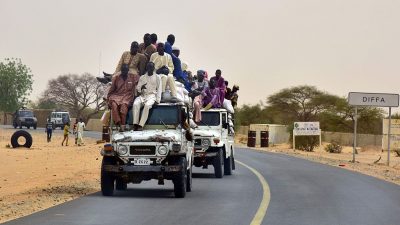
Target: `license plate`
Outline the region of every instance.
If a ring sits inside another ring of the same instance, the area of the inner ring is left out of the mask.
[[[135,158],[133,161],[134,165],[149,165],[151,164],[151,160],[148,158]]]

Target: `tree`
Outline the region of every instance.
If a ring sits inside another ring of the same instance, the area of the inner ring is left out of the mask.
[[[0,61],[0,111],[7,112],[12,112],[16,110],[24,104],[22,103],[26,103],[26,98],[32,90],[32,86],[33,82],[30,68],[23,64],[20,59],[10,59],[6,58],[4,63]]]
[[[23,64],[20,59],[6,58],[4,62],[0,62],[0,111],[5,112],[13,112],[23,106],[27,103],[27,97],[32,90],[32,86],[33,82],[30,68]],[[4,122],[6,122],[6,114],[4,114],[5,118]]]
[[[80,76],[73,74],[62,75],[48,82],[48,86],[43,96],[43,102],[50,102],[69,110],[70,113],[78,118],[83,118],[87,120],[92,116],[98,113],[104,105],[102,98],[104,91],[103,85],[97,81],[95,77],[87,73]]]
[[[267,98],[267,102],[270,108],[275,111],[279,113],[284,117],[281,118],[289,124],[295,121],[309,121],[316,120],[319,114],[325,111],[331,110],[339,100],[339,97],[325,93],[312,86],[300,86],[289,88],[284,89],[275,94],[272,95]]]

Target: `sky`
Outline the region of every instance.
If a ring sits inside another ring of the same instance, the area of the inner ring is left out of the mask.
[[[240,86],[239,97],[239,105],[248,104],[265,103],[267,97],[284,88],[300,85],[313,85],[323,91],[345,97],[350,91],[389,93],[400,93],[400,0],[336,0],[332,1],[310,0],[248,0],[244,1],[222,0],[203,0],[199,1],[183,0],[156,1],[114,0],[56,0],[0,0],[0,60],[11,57],[19,58],[32,69],[34,82],[31,100],[36,100],[47,87],[48,80],[68,73],[81,74],[87,72],[97,76],[103,71],[113,72],[123,51],[129,50],[131,41],[141,42],[144,33],[157,33],[160,42],[165,42],[168,34],[174,34],[176,38],[175,45],[181,49],[181,60],[187,62],[190,70],[206,69],[212,76],[216,69],[221,69],[223,77],[229,81],[230,86],[236,84]]]

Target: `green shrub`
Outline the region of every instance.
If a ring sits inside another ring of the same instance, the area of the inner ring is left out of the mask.
[[[312,152],[313,151],[315,147],[319,146],[319,136],[297,136],[295,142],[295,148],[299,150],[310,152]]]
[[[329,144],[325,147],[325,150],[330,153],[341,153],[342,149],[342,146],[336,143],[337,142],[333,142]]]

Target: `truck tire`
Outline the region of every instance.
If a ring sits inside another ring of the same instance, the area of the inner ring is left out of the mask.
[[[17,148],[22,146],[18,143],[18,139],[21,137],[24,137],[25,139],[25,145],[24,143],[23,147],[30,148],[32,145],[32,136],[27,131],[21,130],[15,131],[11,138],[11,144],[13,148]]]
[[[182,166],[182,170],[177,174],[173,181],[174,185],[174,193],[176,198],[184,198],[186,194],[187,175],[186,164],[186,159],[185,157],[181,157],[177,160],[177,164],[175,165],[180,165]]]
[[[27,129],[30,129],[30,126],[27,126]]]
[[[222,168],[223,160],[223,155],[221,147],[220,149],[218,149],[217,155],[214,159],[213,166],[214,166],[214,170],[216,178],[222,178],[223,176]]]
[[[37,129],[37,125],[34,125],[33,128],[35,131]]]
[[[192,167],[190,167],[187,171],[187,179],[186,190],[187,192],[191,192],[192,190]]]
[[[232,152],[231,154],[228,158],[224,158],[224,175],[232,175]]]
[[[116,180],[116,190],[122,191],[127,190],[127,183],[125,183],[122,179],[118,178]]]
[[[15,130],[17,127],[17,125],[14,121],[13,126]]]
[[[112,165],[114,164],[114,160],[110,157],[103,157],[102,163],[101,176],[101,187],[102,195],[105,196],[112,196],[114,192],[114,184],[115,179],[112,175],[108,173],[103,170],[103,166],[108,165]]]

